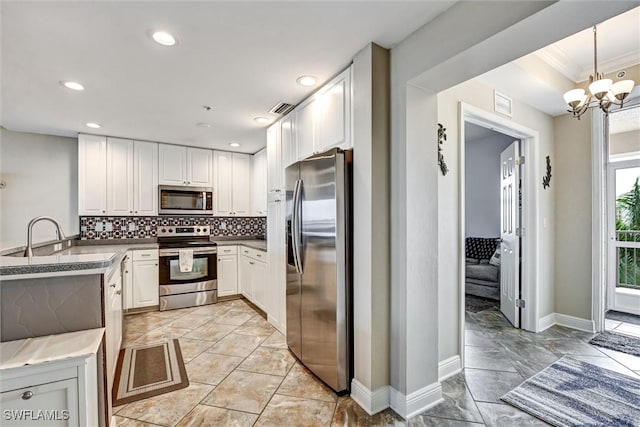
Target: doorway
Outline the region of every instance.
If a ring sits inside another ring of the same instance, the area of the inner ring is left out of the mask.
[[[518,262],[519,299],[523,301],[517,309],[519,328],[536,332],[538,328],[537,309],[537,275],[534,267],[537,242],[536,212],[539,211],[535,188],[537,181],[536,169],[539,162],[537,148],[538,132],[498,115],[464,103],[460,103],[459,116],[461,127],[459,146],[460,150],[460,166],[461,175],[459,184],[460,190],[460,246],[459,261],[461,303],[460,308],[460,348],[464,349],[465,294],[466,286],[466,256],[465,245],[468,234],[466,228],[467,209],[466,202],[467,189],[466,180],[466,171],[465,128],[468,123],[503,135],[512,142],[518,139],[520,152],[520,166],[519,193],[517,198],[518,216],[518,247],[519,251]],[[496,189],[499,190],[500,183],[496,182]],[[516,233],[516,226],[512,231]]]
[[[607,141],[606,148],[606,192],[607,266],[606,284],[605,329],[626,333],[635,332],[635,335],[640,335],[640,283],[640,146],[637,141],[640,136],[640,105],[636,104],[609,114],[606,130]]]

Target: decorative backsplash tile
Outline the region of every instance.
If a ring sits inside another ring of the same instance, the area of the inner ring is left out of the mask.
[[[211,225],[211,234],[217,236],[266,236],[266,217],[198,217],[192,216],[188,217],[170,216],[146,217],[108,217],[80,217],[80,240],[134,239],[143,239],[157,237],[157,230],[159,226],[186,226]]]

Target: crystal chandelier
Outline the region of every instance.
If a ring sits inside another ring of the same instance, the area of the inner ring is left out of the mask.
[[[625,99],[634,87],[634,80],[622,80],[615,83],[610,79],[605,79],[603,73],[598,73],[597,64],[597,31],[596,26],[593,27],[594,41],[594,75],[590,75],[589,94],[585,93],[585,89],[574,89],[569,91],[564,94],[564,99],[570,107],[568,111],[576,118],[580,118],[588,109],[599,106],[606,116],[609,110],[612,105],[622,107]]]

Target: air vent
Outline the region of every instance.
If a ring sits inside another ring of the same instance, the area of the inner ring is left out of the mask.
[[[293,110],[295,106],[284,102],[280,102],[271,109],[270,108],[269,113],[284,115]]]

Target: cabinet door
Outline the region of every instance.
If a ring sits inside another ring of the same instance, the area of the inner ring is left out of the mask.
[[[137,308],[141,307],[154,306],[159,304],[159,269],[157,259],[150,261],[138,261],[133,263],[133,307]]]
[[[238,285],[240,293],[246,298],[253,302],[252,287],[253,276],[252,273],[252,267],[251,263],[255,262],[248,257],[243,255],[240,255],[238,263]]]
[[[187,185],[198,187],[212,187],[213,181],[211,167],[212,169],[212,150],[192,148],[187,148]]]
[[[246,216],[251,215],[251,155],[238,153],[233,153],[232,182],[232,215],[239,216]]]
[[[280,123],[276,123],[267,130],[266,139],[267,161],[267,189],[269,193],[280,191],[284,185],[281,176],[281,171],[282,165],[281,160]]]
[[[122,271],[122,277],[123,281],[122,285],[123,293],[123,308],[128,310],[134,307],[133,300],[133,269],[132,252],[128,250],[127,254],[127,258],[123,265],[124,271]]]
[[[157,216],[158,208],[158,143],[134,141],[134,185],[133,189],[134,199],[134,215],[143,216]]]
[[[103,215],[107,213],[106,198],[107,179],[106,168],[106,137],[90,135],[79,135],[78,142],[78,209],[79,215],[85,215],[90,216]]]
[[[43,410],[62,414],[62,411],[67,411],[69,419],[39,421],[10,419],[3,416],[2,426],[25,426],[29,425],[64,426],[79,426],[79,407],[78,384],[77,377],[64,380],[51,382],[1,393],[0,402],[4,414],[21,411],[33,411],[33,415]],[[31,394],[30,398],[24,400],[23,396]]]
[[[267,312],[266,300],[267,302],[267,289],[268,271],[267,262],[251,261],[250,265],[252,268],[252,302],[264,311]]]
[[[285,213],[286,207],[284,201],[279,198],[269,203],[268,207],[267,226],[267,251],[269,262],[268,268],[269,270],[267,286],[267,299],[265,303],[267,307],[268,319],[277,329],[284,333],[286,325],[286,258]]]
[[[312,97],[305,101],[296,111],[297,123],[296,122],[297,156],[298,160],[305,159],[314,153],[315,140],[316,136],[316,121],[317,97]]]
[[[281,122],[281,133],[280,131],[281,139],[281,163],[279,171],[279,178],[281,183],[280,187],[284,187],[284,169],[291,164],[296,162],[297,158],[297,153],[295,139],[295,135],[296,113],[294,112],[285,117]]]
[[[252,195],[252,215],[265,216],[267,208],[267,168],[266,149],[264,149],[253,155],[252,170],[252,187],[251,191]]]
[[[217,278],[218,292],[218,296],[238,295],[238,268],[237,255],[223,255],[218,257]]]
[[[330,81],[320,93],[318,134],[316,139],[315,152],[322,152],[334,147],[347,148],[351,147],[351,67]]]
[[[232,209],[232,177],[233,163],[232,152],[214,151],[214,209],[215,215],[226,216],[231,215]]]
[[[186,168],[187,160],[187,147],[164,144],[159,144],[159,185],[186,185],[187,181],[187,172]]]
[[[118,215],[125,216],[134,214],[133,205],[134,198],[133,191],[133,175],[134,169],[133,165],[134,159],[133,141],[124,139],[112,138],[107,138],[107,213],[110,215]]]

